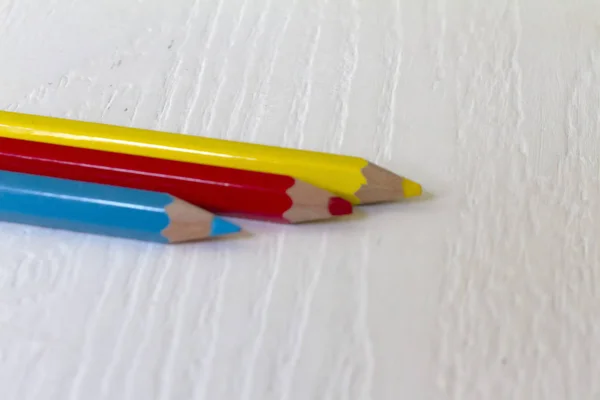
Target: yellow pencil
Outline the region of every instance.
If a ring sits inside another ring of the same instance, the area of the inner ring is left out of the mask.
[[[397,175],[361,158],[231,141],[124,127],[0,111],[0,136],[4,137],[143,156],[285,175],[306,181],[336,194],[356,204],[376,203],[421,195],[422,191],[419,184]]]

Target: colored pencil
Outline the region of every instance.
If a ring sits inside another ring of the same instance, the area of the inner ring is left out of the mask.
[[[51,228],[164,243],[170,243],[192,241],[239,232],[240,228],[232,223],[214,216],[206,211],[167,194],[32,175],[0,171],[0,221],[33,225]]]
[[[153,191],[168,193],[178,198],[217,214],[273,221],[284,223],[296,223],[324,219],[352,213],[352,204],[319,188],[287,176],[240,170],[116,153],[5,138],[0,138],[0,170],[31,174]]]
[[[421,195],[420,184],[395,174],[361,158],[231,141],[123,127],[94,123],[9,112],[0,112],[0,136],[63,145],[188,162],[291,176],[327,190],[356,204],[374,203]]]

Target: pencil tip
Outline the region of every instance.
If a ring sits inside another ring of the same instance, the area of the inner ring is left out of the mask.
[[[423,192],[422,190],[422,186],[419,184],[415,182],[405,178],[402,181],[402,186],[405,198],[416,197],[421,196]]]
[[[215,216],[213,219],[212,223],[211,236],[220,236],[237,233],[241,231],[241,229],[239,226],[219,217]]]
[[[332,197],[329,201],[329,211],[332,216],[336,216],[347,215],[352,214],[353,210],[352,204],[348,201],[342,198],[338,197]]]
[[[361,204],[365,204],[399,200],[403,198],[416,197],[422,195],[422,189],[421,185],[374,164],[369,163],[362,170],[364,177],[365,175],[366,182],[355,194]]]
[[[205,239],[209,237],[222,236],[238,232],[242,229],[234,224],[214,215],[207,211],[177,198],[173,198],[173,202],[164,208],[169,218],[169,225],[160,233],[171,243],[178,243],[187,242]]]

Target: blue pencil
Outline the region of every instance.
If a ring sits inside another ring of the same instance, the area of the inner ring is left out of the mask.
[[[239,232],[239,227],[206,211],[167,194],[105,185],[0,171],[0,221],[33,225],[51,228],[163,243],[171,243],[192,241]]]

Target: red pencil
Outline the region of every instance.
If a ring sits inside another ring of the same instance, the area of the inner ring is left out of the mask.
[[[203,165],[116,153],[4,138],[0,138],[0,170],[31,174],[167,193],[217,214],[285,223],[297,223],[324,219],[352,213],[352,206],[349,202],[315,186],[287,176]]]

